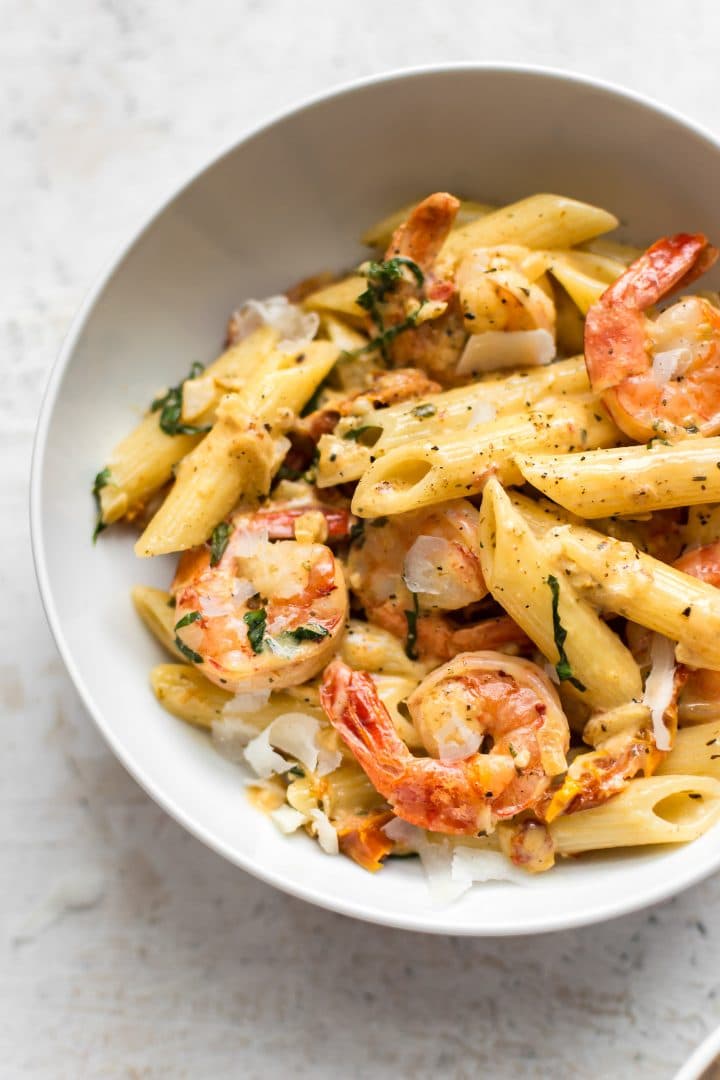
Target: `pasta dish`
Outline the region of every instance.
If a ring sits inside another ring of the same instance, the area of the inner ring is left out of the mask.
[[[676,233],[642,251],[606,237],[619,223],[610,212],[565,197],[540,193],[499,209],[438,192],[374,225],[363,239],[375,254],[351,273],[320,273],[269,299],[247,301],[230,318],[222,355],[161,392],[95,479],[96,535],[122,519],[138,531],[137,556],[178,555],[168,591],[138,585],[132,593],[137,612],[171,657],[150,674],[156,699],[174,716],[209,733],[220,752],[250,767],[249,795],[284,834],[304,829],[329,854],[343,853],[371,872],[393,857],[419,854],[437,898],[452,899],[478,880],[523,880],[579,853],[694,840],[720,818],[720,299],[699,280],[719,254],[702,234]]]

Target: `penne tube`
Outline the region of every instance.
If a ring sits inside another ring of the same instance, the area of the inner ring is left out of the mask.
[[[373,224],[362,236],[362,243],[369,247],[378,248],[385,250],[388,246],[396,229],[405,222],[414,208],[421,200],[407,204]],[[459,209],[453,227],[458,228],[492,212],[496,209],[494,205],[467,200],[461,200]]]
[[[519,244],[533,249],[569,248],[594,238],[617,227],[619,219],[603,209],[562,196],[550,194],[537,194],[501,208],[452,232],[446,241],[439,260],[457,262],[472,249],[503,244]]]
[[[558,565],[599,607],[664,635],[677,643],[676,656],[678,662],[694,667],[720,670],[720,590],[640,551],[631,544],[569,521],[562,511],[557,512],[547,504],[538,504],[516,493],[511,500]]]
[[[673,774],[700,775],[713,777],[720,781],[720,713],[717,720],[679,729],[672,749],[657,769],[658,775]]]
[[[643,845],[687,842],[696,839],[720,820],[720,782],[711,777],[672,775],[633,779],[623,792],[594,808],[558,817],[548,826],[557,854],[572,855],[587,851]]]
[[[559,650],[556,617],[565,633],[566,680],[575,693],[597,709],[610,710],[642,696],[642,682],[639,668],[628,650],[587,601],[583,599],[561,570],[546,544],[533,531],[495,479],[488,481],[483,497],[480,522],[480,560],[485,581],[492,595],[531,638],[549,662],[556,665],[563,659]],[[557,590],[555,614],[553,589]]]
[[[618,431],[595,398],[563,401],[539,407],[537,411],[501,417],[477,430],[463,433],[437,431],[435,442],[428,438],[390,449],[371,464],[358,483],[351,508],[359,517],[374,517],[398,513],[454,498],[480,492],[490,475],[495,475],[504,485],[522,483],[522,476],[513,459],[518,452],[551,450],[569,453],[578,447],[610,446],[618,440]]]
[[[359,275],[353,275],[313,292],[302,301],[302,306],[306,309],[312,311],[337,313],[341,315],[364,323],[368,315],[357,303],[357,298],[367,289],[367,282],[365,278]]]
[[[502,378],[496,378],[424,397],[421,402],[404,402],[379,411],[361,412],[341,420],[333,433],[323,436],[319,443],[318,486],[328,486],[359,478],[371,462],[393,447],[424,438],[433,443],[437,437],[447,438],[447,432],[481,432],[494,418],[527,409],[546,398],[559,399],[588,393],[589,385],[583,357],[575,357],[537,369],[524,370]],[[371,447],[353,439],[352,432],[363,431],[363,438],[375,439]]]
[[[703,504],[689,507],[688,514],[688,519],[684,529],[685,545],[687,549],[697,547],[716,542],[720,537],[720,505]]]
[[[186,549],[204,543],[216,525],[226,517],[241,500],[253,500],[268,493],[274,473],[282,460],[285,448],[278,440],[292,415],[300,410],[335,363],[339,352],[331,342],[316,341],[291,354],[275,351],[240,393],[225,395],[218,408],[212,432],[178,465],[175,484],[135,545],[136,555],[147,557]]]
[[[619,514],[636,514],[666,508],[720,501],[720,437],[689,439],[668,445],[656,441],[650,446],[636,445],[614,449],[602,449],[570,455],[517,455],[516,462],[525,479],[541,492],[573,513],[586,518],[596,518]]]
[[[172,479],[174,467],[204,438],[202,434],[167,434],[160,426],[161,410],[149,412],[135,429],[113,449],[108,461],[108,479],[99,492],[102,523],[108,525],[118,520],[147,500]],[[200,375],[183,383],[180,397],[182,404],[181,423],[201,428],[213,422],[215,410],[224,392],[222,383],[229,378],[242,383],[268,356],[279,338],[277,332],[268,327],[262,327],[238,344],[228,349]]]
[[[588,252],[568,251],[550,251],[546,253],[547,269],[563,287],[584,316],[592,304],[596,303],[610,284],[626,271],[626,266],[617,260],[604,256]]]
[[[175,628],[176,619],[174,603],[169,593],[163,590],[147,586],[137,585],[131,591],[131,596],[134,607],[142,620],[158,641],[172,656],[184,662],[185,658],[175,644]]]
[[[151,669],[151,686],[159,703],[174,716],[194,726],[209,730],[214,722],[221,718],[223,709],[232,699],[233,695],[209,682],[200,672],[186,664],[163,664]]]
[[[599,236],[580,245],[580,250],[603,256],[621,263],[627,267],[643,254],[644,249]]]

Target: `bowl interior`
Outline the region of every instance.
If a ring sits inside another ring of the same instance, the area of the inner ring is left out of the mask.
[[[720,202],[716,197],[720,150],[711,140],[671,116],[606,88],[544,72],[461,68],[387,78],[330,96],[285,117],[243,142],[193,180],[143,231],[89,301],[53,374],[40,422],[33,481],[33,528],[39,576],[48,612],[68,667],[87,705],[118,755],[151,794],[192,831],[236,863],[289,891],[349,914],[417,929],[476,934],[522,933],[590,922],[643,905],[689,883],[720,863],[720,829],[686,847],[567,862],[525,888],[502,884],[479,887],[450,908],[432,908],[416,861],[396,861],[373,877],[345,859],[327,857],[305,837],[284,838],[244,797],[241,771],[218,756],[205,738],[164,713],[147,686],[149,668],[163,658],[134,614],[128,592],[134,583],[168,585],[173,562],[135,560],[129,535],[112,529],[92,548],[90,488],[94,473],[160,387],[178,381],[196,359],[207,363],[218,354],[227,315],[242,299],[267,295],[318,269],[350,266],[365,255],[357,238],[371,221],[401,204],[438,188],[500,204],[539,190],[556,191],[603,205],[620,216],[623,237],[643,242],[672,231],[699,229],[720,237]]]

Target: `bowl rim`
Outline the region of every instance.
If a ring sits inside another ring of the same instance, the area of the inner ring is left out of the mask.
[[[294,880],[263,865],[262,859],[237,853],[228,844],[210,834],[183,807],[157,788],[142,763],[123,747],[85,683],[64,635],[47,567],[41,492],[49,429],[63,377],[89,316],[117,268],[167,207],[209,170],[252,138],[305,111],[376,84],[390,84],[410,78],[468,72],[529,75],[596,90],[610,97],[629,101],[684,127],[720,153],[720,136],[655,99],[612,82],[554,66],[503,62],[464,61],[403,67],[349,80],[303,98],[299,103],[276,110],[270,116],[241,130],[233,139],[210,152],[196,169],[156,200],[97,275],[73,319],[48,374],[40,406],[31,457],[29,501],[30,534],[35,573],[45,614],[62,660],[81,701],[118,760],[153,801],[206,846],[260,880],[296,898],[337,913],[371,923],[419,932],[482,937],[510,937],[567,930],[610,920],[654,905],[701,881],[720,867],[720,852],[696,866],[690,866],[680,876],[637,891],[631,898],[616,896],[577,911],[572,916],[549,914],[511,927],[485,929],[471,921],[461,924],[445,922],[442,907],[411,915],[377,910],[348,896],[341,898],[326,893],[321,887]]]
[[[693,1052],[675,1075],[674,1080],[702,1080],[702,1074],[717,1058],[720,1053],[720,1026],[713,1029]]]

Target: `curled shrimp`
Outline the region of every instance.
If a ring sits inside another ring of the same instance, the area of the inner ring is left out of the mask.
[[[211,681],[231,691],[284,688],[301,684],[319,672],[335,651],[347,617],[347,596],[342,569],[327,546],[319,543],[268,539],[268,515],[261,513],[236,515],[232,520],[222,555],[206,545],[189,551],[181,557],[172,588],[176,603],[176,633],[180,648]],[[274,521],[274,528],[286,530],[291,522],[297,530],[298,517],[287,522]]]
[[[386,262],[394,259],[410,260],[422,275],[421,282],[410,273],[405,274],[401,283],[391,291],[382,304],[383,327],[397,330],[401,326],[408,327],[394,336],[388,347],[390,360],[395,367],[419,367],[445,386],[457,381],[455,367],[467,337],[453,280],[436,274],[436,261],[454,222],[460,203],[451,194],[441,192],[432,194],[416,206],[407,219],[394,233],[385,256]],[[375,336],[378,332],[377,320],[371,317],[370,333]],[[422,313],[431,317],[410,325]]]
[[[418,656],[448,659],[462,651],[522,643],[527,639],[508,616],[482,620],[470,625],[455,625],[447,612],[457,611],[482,599],[487,593],[479,561],[479,513],[468,500],[459,499],[442,504],[366,523],[362,542],[353,545],[348,562],[348,581],[370,621],[402,639],[407,639],[409,630],[414,631]]]
[[[720,702],[720,672],[707,669],[693,669],[688,671],[687,681],[680,702],[681,715],[697,722],[716,718]],[[674,566],[681,571],[716,587],[720,587],[720,541],[715,541],[691,550],[675,561]]]
[[[620,276],[589,309],[585,325],[585,358],[592,389],[599,393],[617,425],[631,438],[641,442],[659,433],[674,436],[697,432],[710,436],[720,432],[720,311],[704,298],[693,296],[682,298],[652,321],[646,315],[647,309],[664,299],[668,294],[689,284],[712,266],[719,254],[703,234],[680,234],[657,241]]]
[[[456,743],[448,759],[414,756],[398,736],[369,676],[335,659],[326,671],[321,688],[321,702],[324,710],[379,793],[385,797],[396,815],[412,824],[437,832],[472,835],[492,829],[498,819],[508,818],[529,807],[546,791],[552,777],[566,768],[565,756],[569,743],[569,728],[554,690],[541,671],[528,662],[488,652],[463,655],[432,673],[412,694],[407,703],[414,720],[436,746],[451,747],[451,734],[463,727],[474,741],[461,747]],[[493,740],[486,753],[481,748],[486,736]],[[438,735],[447,732],[448,741],[438,744]]]

